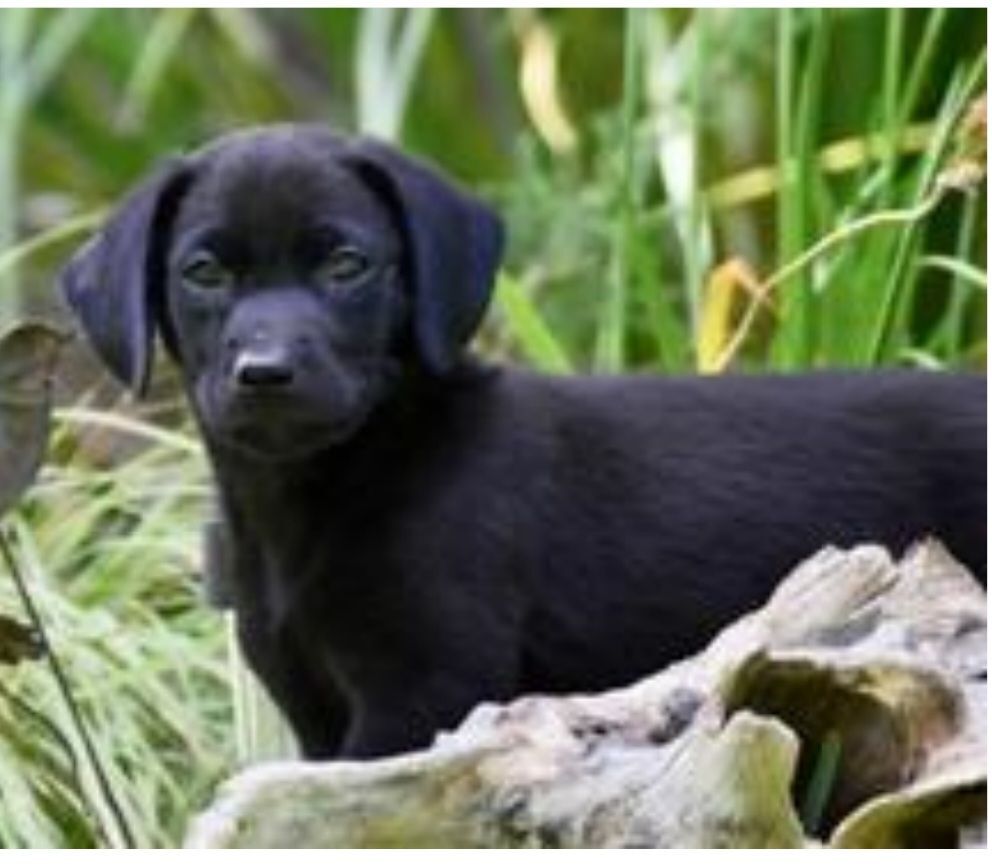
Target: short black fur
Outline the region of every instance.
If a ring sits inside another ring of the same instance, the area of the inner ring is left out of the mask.
[[[711,377],[551,377],[482,364],[462,349],[483,316],[500,256],[503,229],[492,211],[423,165],[380,144],[339,138],[319,128],[286,126],[238,133],[171,165],[132,196],[64,272],[64,292],[93,343],[119,377],[138,390],[144,385],[156,326],[179,365],[215,471],[222,519],[213,532],[244,649],[311,757],[384,755],[425,745],[438,730],[455,725],[476,703],[531,692],[587,691],[622,685],[702,647],[723,625],[761,603],[791,567],[823,545],[878,541],[898,552],[923,536],[936,535],[983,580],[986,560],[985,379],[979,376],[903,372]]]

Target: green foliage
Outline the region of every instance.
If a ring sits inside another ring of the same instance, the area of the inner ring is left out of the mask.
[[[53,314],[53,270],[113,200],[157,159],[232,126],[285,119],[320,120],[396,138],[482,188],[503,209],[510,231],[510,246],[493,313],[479,341],[485,351],[554,372],[627,369],[671,371],[894,364],[983,367],[986,295],[984,110],[968,109],[985,88],[985,10],[449,10],[0,10],[0,325],[28,310]],[[26,651],[0,658],[0,845],[175,845],[187,818],[234,765],[285,750],[285,743],[231,648],[222,617],[203,605],[190,577],[199,569],[199,527],[207,504],[207,478],[199,449],[177,421],[168,383],[156,414],[137,419],[133,407],[93,408],[93,368],[80,361],[63,368],[64,405],[41,481],[8,521],[9,548],[51,641],[45,659]],[[0,627],[24,620],[22,598],[0,565]],[[811,822],[830,791],[826,772],[805,805]],[[27,633],[8,628],[5,646],[26,648]],[[60,662],[72,700],[51,673],[52,652]]]
[[[640,26],[632,39],[650,43],[649,58],[666,49],[686,55],[683,93],[657,109],[682,116],[681,124],[649,111],[629,130],[614,115],[591,125],[587,151],[550,161],[534,146],[521,149],[514,180],[500,188],[515,236],[510,266],[531,289],[549,325],[579,367],[597,366],[604,356],[595,347],[618,344],[615,323],[622,320],[628,366],[683,370],[697,365],[694,348],[707,298],[705,275],[714,264],[741,256],[758,272],[775,273],[831,235],[843,238],[777,285],[737,359],[740,366],[784,368],[919,363],[970,367],[984,362],[985,247],[975,226],[984,224],[985,198],[981,183],[968,193],[944,195],[915,219],[867,219],[928,203],[937,178],[951,157],[954,133],[985,83],[985,48],[953,53],[953,66],[938,49],[960,25],[939,9],[911,20],[923,43],[907,70],[902,59],[908,39],[906,13],[841,13],[822,11],[783,12],[759,28],[764,39],[777,45],[774,68],[750,71],[763,82],[774,73],[774,149],[763,177],[750,170],[721,178],[699,168],[719,164],[719,136],[735,134],[714,113],[711,94],[740,87],[740,68],[727,72],[724,35],[746,14],[697,13],[676,38],[652,36],[652,28]],[[865,75],[884,75],[886,88],[836,92],[831,87],[853,24],[874,27],[884,48]],[[861,105],[858,128],[829,123],[839,103]],[[956,260],[956,280],[919,267],[935,255]],[[632,216],[625,211],[627,183],[622,163],[633,146]],[[613,275],[625,271],[623,310],[618,312]],[[699,177],[695,195],[679,194],[679,177]],[[848,233],[847,227],[864,218],[866,230]],[[941,78],[941,87],[923,87],[929,76]],[[680,135],[684,154],[676,160]],[[962,279],[963,268],[977,279]]]

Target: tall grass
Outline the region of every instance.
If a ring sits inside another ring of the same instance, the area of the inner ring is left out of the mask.
[[[962,118],[985,82],[984,12],[937,9],[744,11],[574,10],[531,13],[545,38],[529,38],[512,14],[474,11],[12,10],[0,12],[0,321],[26,308],[51,310],[52,272],[68,249],[94,227],[104,208],[156,157],[234,124],[286,118],[324,119],[399,140],[484,183],[507,217],[512,244],[480,348],[552,372],[635,369],[676,372],[848,365],[985,366],[985,188],[958,194],[937,180],[954,157]],[[120,815],[109,805],[50,672],[38,661],[0,669],[0,846],[175,845],[190,814],[234,766],[287,750],[286,736],[237,657],[225,616],[204,606],[196,580],[210,482],[196,442],[170,412],[138,418],[134,406],[89,402],[94,370],[82,362],[66,367],[66,392],[44,477],[7,525],[12,548],[109,777]],[[0,614],[21,610],[13,585],[0,566]],[[518,96],[512,81],[542,89]]]
[[[574,311],[600,293],[606,310],[615,290],[608,276],[619,266],[618,245],[603,244],[592,225],[624,225],[623,257],[636,263],[626,278],[628,365],[679,371],[713,364],[685,347],[735,345],[717,367],[796,369],[813,366],[867,366],[880,365],[973,366],[984,361],[985,250],[974,229],[985,213],[984,188],[930,198],[936,178],[951,157],[955,133],[970,103],[983,93],[986,58],[984,47],[948,60],[947,10],[933,10],[913,21],[919,46],[908,69],[903,69],[909,35],[905,10],[878,12],[882,45],[875,68],[865,70],[866,83],[874,75],[883,86],[842,96],[860,100],[862,129],[828,137],[828,118],[838,112],[831,75],[845,59],[844,28],[850,25],[847,14],[823,10],[780,10],[763,31],[776,47],[773,75],[774,163],[720,178],[702,177],[697,197],[664,196],[667,178],[679,171],[641,172],[629,197],[641,203],[632,221],[608,200],[584,195],[581,184],[624,189],[625,176],[609,155],[653,147],[672,152],[672,120],[659,121],[654,129],[615,124],[601,142],[607,172],[597,163],[578,180],[553,167],[547,182],[554,189],[546,201],[535,200],[533,180],[510,191],[509,206],[576,224],[586,203],[584,232],[538,234],[524,214],[527,231],[514,262],[546,318],[542,331],[558,335],[578,368],[596,365],[604,340],[617,344],[612,323],[622,318],[615,310],[608,321],[577,323]],[[696,117],[683,125],[711,141],[717,131],[698,95],[721,91],[719,71],[728,33],[746,15],[697,11],[680,37],[695,44],[695,65],[685,64],[686,83],[682,104],[657,104],[657,112],[692,109]],[[713,260],[706,239],[708,229],[724,237],[745,219],[744,207],[757,213],[747,228],[760,232],[762,214],[773,213],[775,232],[750,249],[719,243]],[[937,247],[953,260],[976,267],[971,280],[939,278],[919,266]],[[736,301],[729,303],[721,289],[710,294],[710,272],[694,263],[702,257],[708,269],[743,259],[742,266],[722,273],[751,274],[735,282]],[[561,276],[544,266],[527,274],[533,260],[563,262]],[[757,286],[765,286],[759,308],[747,296]],[[655,40],[655,50],[678,51],[678,43]],[[571,305],[551,299],[568,291],[576,301]],[[510,339],[526,343],[529,333],[512,331]],[[681,175],[692,172],[693,160],[682,159]],[[920,111],[924,93],[932,109]],[[697,144],[704,166],[707,147]],[[690,215],[696,231],[683,229]]]
[[[212,786],[233,764],[232,713],[220,617],[206,608],[193,581],[199,558],[198,516],[207,491],[204,470],[195,445],[168,431],[153,445],[103,468],[78,455],[83,431],[103,437],[100,412],[71,412],[56,425],[53,460],[11,524],[12,550],[83,716],[120,811],[108,807],[74,721],[45,664],[24,662],[5,674],[0,707],[0,836],[5,846],[171,845],[179,838],[189,811],[204,801]],[[19,606],[8,574],[0,582],[0,610],[17,611]]]

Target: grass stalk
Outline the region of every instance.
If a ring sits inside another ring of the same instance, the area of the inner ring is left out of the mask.
[[[882,128],[886,131],[883,137],[886,147],[883,159],[885,175],[885,185],[884,202],[887,206],[891,201],[892,190],[899,154],[897,143],[906,121],[901,114],[899,99],[903,62],[903,47],[905,39],[905,10],[900,8],[886,9],[884,58],[882,73]]]
[[[714,371],[725,370],[737,353],[751,330],[758,314],[772,292],[795,274],[800,272],[828,252],[864,233],[885,227],[912,225],[927,217],[942,200],[945,190],[936,187],[927,198],[910,208],[881,211],[842,225],[826,236],[760,283],[753,295],[732,336],[714,365]]]
[[[37,254],[76,238],[100,225],[107,213],[102,209],[97,211],[91,211],[66,220],[51,228],[38,233],[16,245],[0,250],[0,278],[13,271],[22,263]]]
[[[162,84],[167,68],[177,54],[198,10],[194,8],[174,7],[160,10],[149,28],[146,38],[125,88],[117,117],[119,123],[135,125],[143,120],[158,88]]]
[[[60,423],[83,427],[94,426],[136,437],[152,444],[156,444],[193,457],[202,457],[203,450],[198,441],[191,437],[158,425],[151,424],[121,413],[92,409],[81,406],[74,406],[55,410],[52,417]]]
[[[358,129],[389,141],[399,137],[414,81],[431,32],[435,10],[430,8],[395,9],[370,7],[361,11],[354,69]]]
[[[803,168],[799,142],[796,135],[796,118],[797,102],[795,93],[796,61],[795,10],[783,8],[776,12],[775,118],[775,148],[777,164],[781,177],[776,199],[776,259],[780,266],[794,258],[802,246],[805,218],[804,191],[800,183]],[[807,292],[793,292],[791,283],[784,294],[780,323],[772,345],[772,360],[776,367],[783,368],[793,367],[794,362],[797,327],[801,327],[803,315],[800,307]]]
[[[921,205],[931,201],[935,207],[948,189],[935,181],[960,117],[967,108],[970,98],[985,72],[987,55],[983,54],[949,89],[940,124],[921,167],[917,184],[918,196],[923,196]],[[918,220],[904,221],[904,229],[899,237],[893,259],[890,265],[881,303],[868,339],[863,357],[866,365],[874,365],[881,362],[900,303],[908,294],[906,277],[917,236]]]
[[[598,368],[607,371],[615,371],[622,368],[625,360],[625,346],[627,287],[632,270],[630,261],[635,229],[635,210],[633,174],[636,133],[637,109],[640,103],[639,70],[639,21],[641,15],[647,14],[644,10],[626,9],[625,16],[621,119],[621,165],[614,244],[608,291],[604,300],[594,362]]]
[[[504,272],[499,276],[496,293],[496,299],[512,333],[529,361],[542,371],[554,373],[570,373],[573,368],[564,348],[544,321],[522,284]]]
[[[27,95],[25,66],[33,9],[12,9],[0,14],[0,255],[16,243],[20,198],[20,163],[22,124]],[[0,277],[0,323],[13,321],[21,310],[17,273],[13,268],[8,268]]]
[[[911,120],[919,100],[922,89],[926,81],[926,77],[936,53],[936,49],[945,24],[948,11],[947,7],[938,7],[931,10],[919,46],[914,53],[914,61],[909,73],[899,106],[896,126],[903,127]]]
[[[693,36],[690,84],[691,121],[691,171],[688,222],[689,230],[685,252],[687,305],[690,313],[690,325],[694,332],[698,328],[700,319],[699,306],[706,272],[712,263],[705,258],[706,248],[704,234],[705,204],[700,181],[701,141],[702,131],[705,127],[705,76],[711,48],[709,37],[709,14],[706,9],[700,8],[695,13]]]

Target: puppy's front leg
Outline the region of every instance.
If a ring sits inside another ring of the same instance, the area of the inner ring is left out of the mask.
[[[352,709],[352,719],[338,757],[350,759],[367,759],[411,751],[429,746],[438,733],[456,727],[476,705],[485,700],[498,700],[510,695],[509,685],[493,683],[491,675],[482,675],[473,681],[443,676],[434,676],[427,682],[406,681],[396,684],[393,690],[377,690],[377,694],[364,694]]]
[[[308,659],[288,640],[274,640],[265,623],[258,621],[249,614],[238,614],[239,641],[251,668],[261,680],[270,696],[289,722],[304,757],[311,760],[329,759],[337,756],[349,722],[348,705],[332,679],[315,672]]]

